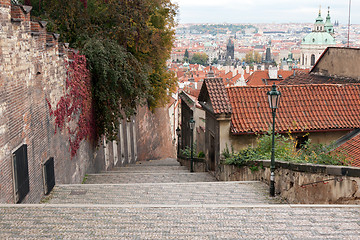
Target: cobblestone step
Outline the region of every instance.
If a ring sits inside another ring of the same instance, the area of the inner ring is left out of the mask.
[[[128,164],[127,167],[137,166],[141,165],[142,166],[180,166],[179,162],[175,159],[171,158],[167,158],[169,159],[157,160],[143,161],[139,161],[134,164]]]
[[[151,173],[151,172],[155,173],[162,172],[167,172],[171,173],[176,172],[189,172],[187,168],[184,166],[160,166],[138,165],[134,165],[132,166],[130,165],[126,167],[117,167],[112,169],[112,170],[104,172],[105,173],[113,173],[117,172],[122,173],[127,172],[131,173],[132,172],[146,172]]]
[[[310,207],[285,205],[266,207],[261,206],[229,207],[220,206],[180,207],[142,207],[98,205],[68,206],[52,205],[2,206],[0,208],[0,239],[299,239],[303,240],[334,239],[359,239],[360,233],[359,219],[360,213],[360,207],[339,208],[335,206],[330,208],[326,207]]]
[[[105,185],[81,184],[83,185],[64,185],[56,186],[47,202],[53,204],[153,204],[176,205],[191,205],[214,204],[274,204],[282,202],[279,198],[272,198],[268,197],[268,187],[264,183],[258,182],[202,182],[198,183],[179,183],[135,184]]]
[[[89,174],[85,182],[87,184],[109,184],[132,183],[170,183],[193,182],[213,182],[218,180],[214,177],[208,173],[191,173],[187,172],[181,173],[164,173],[117,173],[95,174]]]

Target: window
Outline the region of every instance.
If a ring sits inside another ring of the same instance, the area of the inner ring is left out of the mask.
[[[55,185],[55,180],[54,163],[54,159],[55,158],[51,157],[43,164],[43,175],[44,189],[44,193],[45,195],[49,194]]]
[[[309,140],[307,135],[303,136],[300,136],[296,137],[296,148],[299,149],[303,148],[306,144],[307,141]]]
[[[311,56],[311,66],[315,65],[315,56],[313,53]]]
[[[15,203],[21,203],[22,201],[26,196],[29,192],[29,180],[28,165],[27,150],[27,146],[28,145],[24,144],[13,153],[12,162],[13,170],[14,192]]]

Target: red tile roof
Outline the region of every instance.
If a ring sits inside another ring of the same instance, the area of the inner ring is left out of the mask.
[[[358,134],[358,135],[349,140],[337,148],[335,151],[339,151],[344,153],[349,161],[350,165],[357,167],[360,167],[360,134]]]
[[[324,130],[328,131],[335,130],[360,128],[360,84],[346,85],[326,85],[303,85],[281,86],[278,88],[282,95],[280,101],[280,105],[277,111],[276,128],[279,132],[312,131]],[[271,125],[272,121],[271,112],[269,108],[267,93],[271,88],[270,86],[254,87],[245,86],[247,87],[229,87],[227,90],[232,109],[232,126],[231,130],[233,134],[255,133],[267,131]]]
[[[209,79],[205,79],[199,96],[199,101],[206,101],[206,93],[209,96],[213,110],[215,114],[229,114],[232,112],[230,102],[222,78],[207,78]]]
[[[269,71],[267,70],[258,70],[260,71],[256,71],[252,74],[246,79],[246,82],[248,86],[256,86],[271,85],[274,83],[278,84],[280,82],[288,77],[293,74],[293,71],[279,70],[278,73],[278,78],[281,74],[282,78],[274,79],[269,79]],[[265,79],[266,81],[266,83],[262,80]]]
[[[295,75],[296,76],[290,76],[280,83],[280,85],[290,85],[311,84],[341,84],[356,83],[360,83],[360,81],[356,79],[340,77],[331,77],[323,76],[304,70],[296,70]]]

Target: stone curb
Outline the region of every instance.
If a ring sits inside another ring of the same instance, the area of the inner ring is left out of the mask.
[[[360,209],[360,205],[318,205],[320,204],[313,205],[305,204],[307,205],[297,204],[260,204],[256,205],[248,204],[209,204],[187,205],[177,205],[155,204],[0,204],[0,208],[247,208],[284,208],[315,208],[319,209],[324,208],[329,208],[333,209],[337,208],[342,209],[349,209],[353,208],[356,209]]]

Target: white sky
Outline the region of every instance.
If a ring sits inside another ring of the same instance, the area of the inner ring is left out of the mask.
[[[326,18],[328,5],[330,7],[331,21],[339,20],[341,24],[347,24],[348,20],[348,14],[349,0],[260,0],[252,1],[250,0],[171,0],[179,5],[179,15],[178,17],[179,23],[312,23],[317,16],[320,4],[322,8],[322,18]],[[360,24],[360,0],[352,0],[351,23],[356,24]]]

